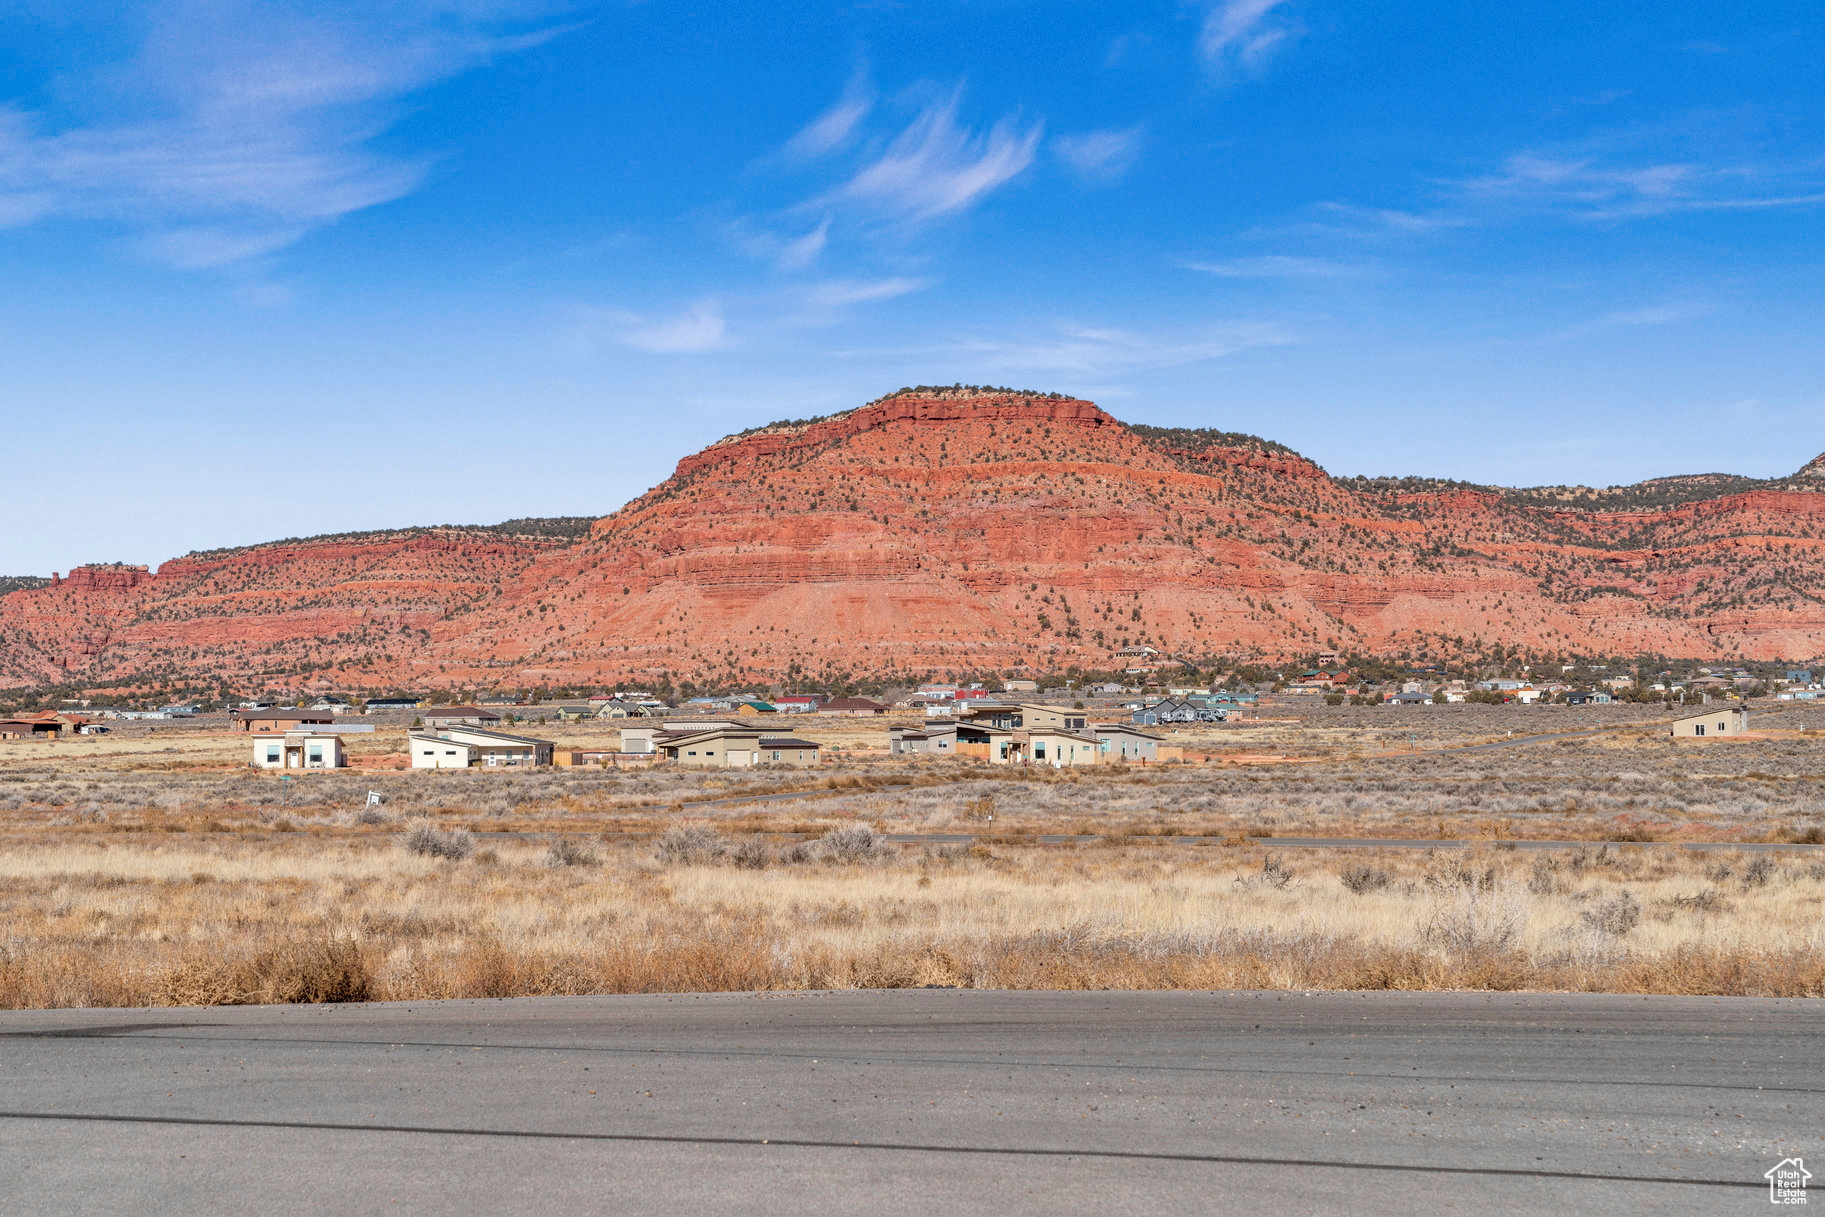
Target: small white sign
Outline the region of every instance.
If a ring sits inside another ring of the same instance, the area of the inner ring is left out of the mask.
[[[379,792],[369,791],[367,795],[366,807],[377,807],[381,805],[382,800]]]

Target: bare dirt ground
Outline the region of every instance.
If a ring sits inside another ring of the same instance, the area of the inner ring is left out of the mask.
[[[1825,852],[1696,852],[1680,844],[1825,841],[1825,710],[1757,711],[1755,739],[1673,744],[1656,715],[1632,707],[1562,708],[1262,708],[1254,721],[1180,730],[1189,763],[1054,772],[887,758],[885,721],[796,719],[780,725],[827,745],[820,768],[704,773],[661,769],[422,772],[399,769],[403,725],[352,740],[357,769],[280,777],[247,769],[251,741],[195,725],[156,724],[63,742],[0,744],[0,1006],[67,1006],[847,986],[1470,988],[1825,995]],[[1270,837],[1429,838],[1460,843],[1450,851],[1275,850]],[[612,724],[515,727],[581,748],[614,746]],[[1516,839],[1584,843],[1549,855],[1512,849]]]

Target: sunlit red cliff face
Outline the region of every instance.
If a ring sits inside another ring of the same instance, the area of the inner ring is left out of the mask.
[[[1190,657],[1292,657],[1327,648],[1384,652],[1507,644],[1554,652],[1805,659],[1825,653],[1825,496],[1808,477],[1628,512],[1462,486],[1424,490],[1333,479],[1297,454],[1245,437],[1125,426],[1088,401],[1019,393],[900,393],[842,415],[730,437],[682,460],[672,478],[571,541],[446,529],[289,543],[174,560],[156,572],[98,567],[0,600],[0,684],[75,682],[98,685],[174,675],[293,687],[314,681],[354,687],[691,680],[755,683],[834,670],[877,676],[1012,669],[1110,668],[1116,648],[1140,642]]]

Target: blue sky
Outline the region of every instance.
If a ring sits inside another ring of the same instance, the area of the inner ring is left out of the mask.
[[[1788,473],[1824,449],[1825,13],[1811,3],[1611,5],[1208,0],[1204,3],[519,4],[515,3],[0,3],[0,478],[46,522],[0,538],[0,574],[43,573],[93,559],[155,562],[190,549],[365,527],[608,512],[665,476],[678,457],[742,426],[845,409],[905,383],[995,382],[1085,395],[1130,421],[1251,431],[1291,444],[1335,473],[1422,473],[1513,484],[1624,482],[1674,472]]]

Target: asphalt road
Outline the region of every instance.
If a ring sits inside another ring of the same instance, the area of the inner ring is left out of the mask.
[[[11,1214],[563,1214],[1212,1213],[1713,1213],[1762,1211],[1768,1204],[1762,1173],[1787,1154],[1825,1159],[1825,1066],[1817,1049],[1825,1006],[1801,1001],[1494,995],[904,992],[573,998],[329,1007],[12,1012],[0,1016],[0,1209]]]

